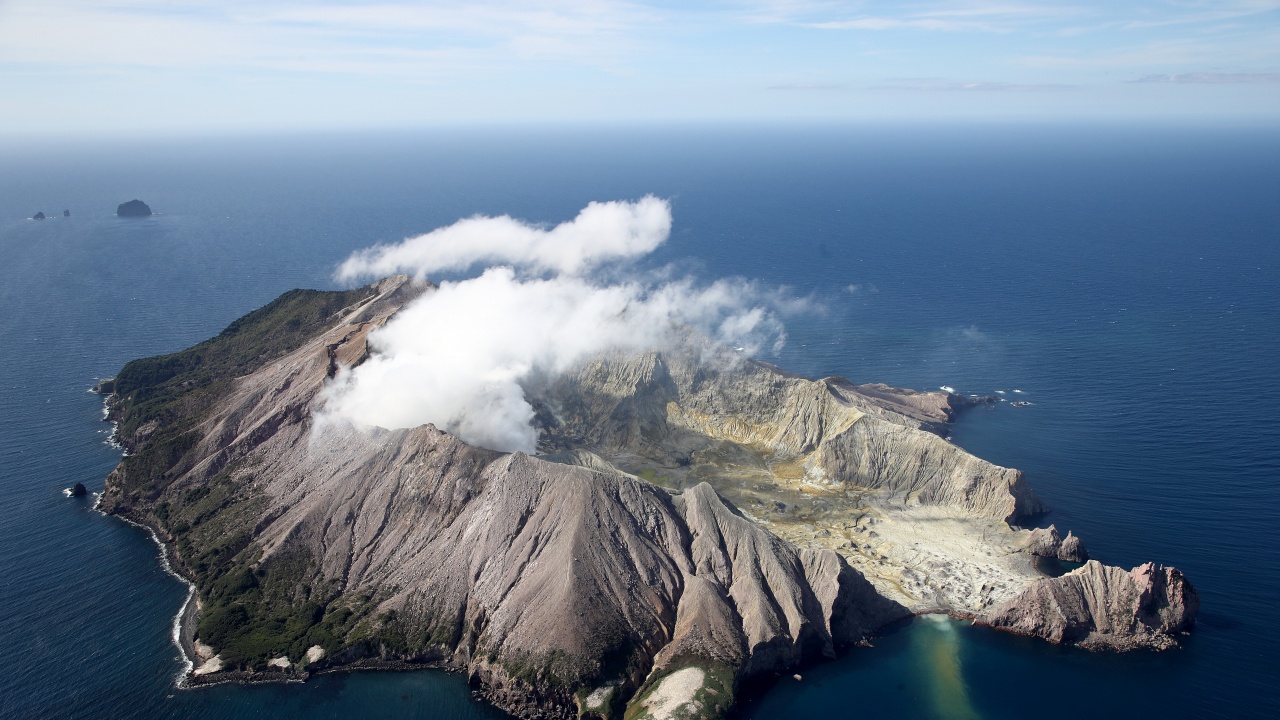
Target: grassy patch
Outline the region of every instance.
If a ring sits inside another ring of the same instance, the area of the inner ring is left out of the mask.
[[[675,708],[671,716],[676,720],[701,720],[726,717],[733,702],[735,672],[727,666],[698,659],[676,662],[660,675],[647,679],[624,712],[624,720],[654,720],[649,706],[656,698],[655,693],[667,678],[682,670],[692,667],[702,671],[703,675],[702,683],[694,692],[690,700]]]

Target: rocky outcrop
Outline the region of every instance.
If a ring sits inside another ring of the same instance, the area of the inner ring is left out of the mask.
[[[147,204],[140,200],[134,199],[118,205],[116,213],[118,217],[144,217],[152,215],[152,210]]]
[[[962,508],[975,514],[1010,522],[1044,511],[1043,505],[1030,488],[1020,471],[995,466],[964,451],[934,435],[873,418],[865,418],[822,445],[816,464],[828,478],[846,478],[863,486],[884,491],[890,500],[903,504],[937,505]]]
[[[1085,562],[1089,559],[1088,553],[1079,537],[1075,535],[1069,530],[1067,535],[1062,541],[1057,551],[1057,557],[1061,560],[1080,563]]]
[[[1178,569],[1148,563],[1128,571],[1089,560],[1083,567],[1060,577],[1042,579],[982,619],[985,624],[1021,634],[1036,636],[1056,643],[1073,644],[1088,648],[1126,650],[1141,647],[1162,649],[1176,645],[1174,635],[1192,627],[1199,605],[1198,593]]]
[[[83,483],[77,482],[72,487],[69,492],[69,497],[84,497],[88,495],[88,491],[86,486]]]
[[[31,218],[34,220],[45,220],[46,218],[43,212],[38,212]]]
[[[64,209],[63,213],[63,217],[70,217],[71,215],[69,209]]]
[[[1026,542],[1025,551],[1030,554],[1042,557],[1055,558],[1063,561],[1081,563],[1088,560],[1088,555],[1081,540],[1070,531],[1064,539],[1060,536],[1055,525],[1051,525],[1047,528],[1039,528],[1032,530]]]

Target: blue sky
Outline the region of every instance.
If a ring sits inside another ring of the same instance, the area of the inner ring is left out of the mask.
[[[1118,0],[1111,2],[833,2],[797,0],[714,2],[555,0],[444,2],[373,2],[98,0],[0,0],[0,131],[7,134],[238,131],[451,125],[460,123],[972,120],[1280,122],[1280,0]]]

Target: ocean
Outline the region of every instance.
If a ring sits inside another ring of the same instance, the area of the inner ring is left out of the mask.
[[[811,310],[786,318],[788,344],[768,361],[803,374],[1008,397],[1033,404],[969,410],[955,425],[952,441],[994,463],[1020,468],[1053,511],[1043,520],[1080,535],[1095,558],[1126,568],[1151,560],[1180,567],[1198,587],[1203,605],[1197,627],[1178,651],[1118,655],[1061,648],[937,616],[888,628],[873,644],[790,676],[751,683],[741,717],[1050,718],[1144,714],[1167,718],[1280,717],[1280,626],[1271,614],[1280,590],[1280,419],[1280,131],[1264,128],[923,125],[871,126],[479,129],[271,137],[0,143],[0,695],[2,718],[501,718],[502,713],[472,698],[462,676],[435,671],[335,673],[300,684],[177,689],[182,662],[170,635],[187,588],[165,572],[149,535],[61,492],[78,481],[97,491],[118,458],[91,387],[133,358],[188,347],[293,287],[330,288],[335,265],[355,249],[391,242],[482,212],[557,224],[590,202],[655,194],[671,201],[675,223],[671,239],[644,263],[707,280],[738,275],[810,300]],[[138,197],[159,214],[136,220],[114,218],[116,204]]]

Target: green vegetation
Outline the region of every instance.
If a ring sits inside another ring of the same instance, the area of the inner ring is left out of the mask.
[[[262,667],[266,659],[286,655],[295,662],[302,658],[308,647],[319,645],[329,653],[335,652],[344,645],[343,639],[370,608],[369,602],[353,608],[342,602],[332,602],[332,598],[313,597],[303,581],[312,571],[310,556],[295,552],[281,557],[273,557],[254,568],[247,563],[248,557],[239,558],[211,584],[204,596],[205,608],[199,621],[198,636],[217,649],[224,662],[234,667]]]
[[[165,427],[154,434],[143,452],[124,458],[116,472],[116,483],[130,498],[154,501],[177,473],[173,472],[199,441],[199,435],[191,429],[194,422],[187,420]]]
[[[339,601],[336,587],[312,587],[306,581],[315,574],[315,561],[309,552],[288,546],[263,560],[260,547],[253,544],[250,530],[265,510],[265,500],[240,493],[232,475],[245,469],[235,462],[203,486],[180,490],[173,487],[152,513],[176,537],[177,559],[194,576],[201,591],[203,606],[197,636],[215,648],[228,666],[262,669],[268,659],[285,655],[296,663],[312,645],[319,645],[330,655],[349,643],[345,641],[376,606],[371,597]]]
[[[235,321],[216,337],[177,353],[131,361],[104,390],[115,390],[110,417],[118,423],[119,438],[134,454],[124,459],[108,483],[123,493],[122,503],[150,516],[175,539],[177,561],[201,588],[203,608],[197,635],[215,648],[230,667],[264,667],[267,659],[285,654],[297,662],[311,645],[319,645],[331,654],[340,649],[354,628],[370,614],[375,604],[368,598],[354,604],[336,600],[336,587],[312,588],[304,581],[314,574],[314,559],[308,554],[284,549],[263,561],[260,548],[252,543],[252,529],[265,511],[264,500],[246,494],[233,478],[250,469],[244,460],[233,462],[200,487],[174,486],[172,482],[190,469],[191,452],[202,440],[198,426],[213,404],[237,377],[244,376],[296,349],[338,321],[338,312],[372,296],[372,286],[349,291],[292,290],[264,307]]]
[[[122,438],[131,438],[142,427],[153,420],[163,426],[201,414],[217,395],[217,390],[232,379],[247,374],[296,349],[337,320],[335,313],[373,295],[372,286],[346,291],[291,290],[265,306],[234,321],[216,337],[176,353],[135,360],[125,365],[113,382],[117,400],[113,413]]]
[[[579,709],[577,714],[578,720],[612,720],[622,715],[624,708],[620,686],[606,686],[599,688],[584,688],[575,693],[575,700]]]
[[[373,295],[373,287],[347,291],[291,290],[264,307],[239,318],[217,336],[180,352],[128,362],[110,385],[115,394],[109,417],[117,423],[118,437],[134,454],[122,461],[114,481],[130,503],[154,502],[173,479],[189,469],[183,461],[201,438],[194,430],[203,414],[236,377],[246,375],[303,345],[306,341],[336,322],[335,313]]]

